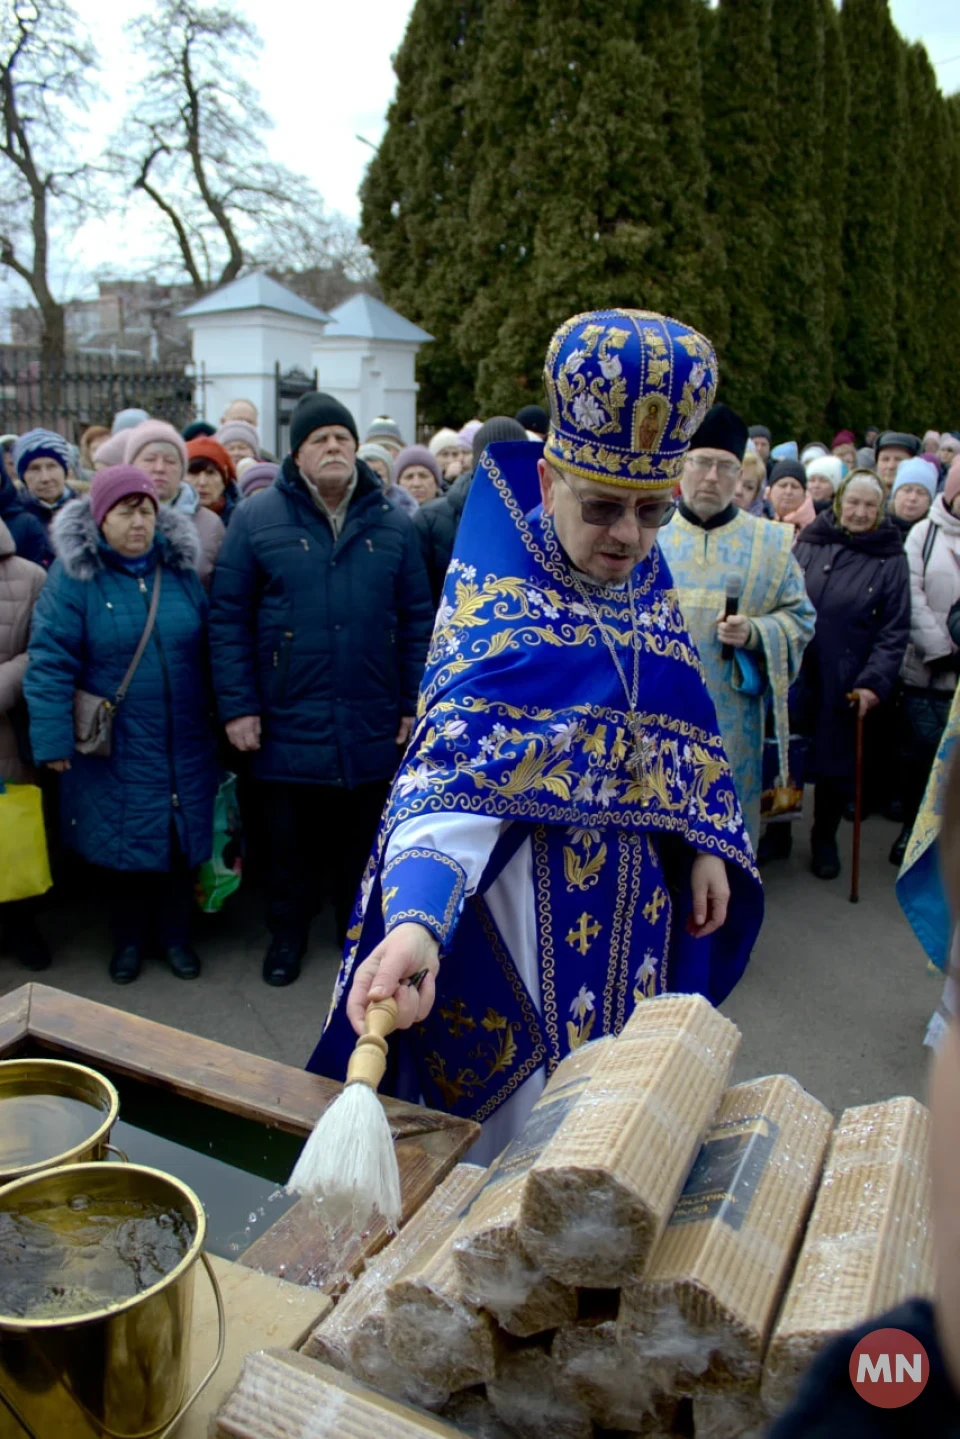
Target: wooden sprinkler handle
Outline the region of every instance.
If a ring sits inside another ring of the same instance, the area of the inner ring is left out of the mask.
[[[398,1017],[398,1005],[392,997],[369,1005],[366,1011],[364,1034],[358,1039],[347,1068],[346,1085],[357,1082],[366,1084],[375,1092],[385,1073],[388,1048],[385,1038],[396,1029]]]

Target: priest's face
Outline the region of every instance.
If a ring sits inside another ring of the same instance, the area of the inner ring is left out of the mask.
[[[732,453],[718,449],[702,448],[686,455],[680,489],[686,504],[700,520],[706,521],[725,510],[731,503],[741,471],[740,461]]]
[[[639,492],[620,486],[599,484],[561,471],[540,459],[538,466],[545,515],[553,516],[559,541],[571,562],[580,571],[604,583],[614,584],[624,582],[638,563],[650,552],[656,541],[659,526],[671,511],[673,503],[673,488]],[[608,522],[592,523],[590,517],[604,519],[602,505],[612,506]]]

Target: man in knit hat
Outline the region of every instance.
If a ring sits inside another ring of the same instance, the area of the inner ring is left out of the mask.
[[[265,827],[267,917],[272,939],[263,963],[263,979],[271,985],[287,985],[298,977],[320,886],[330,894],[342,942],[389,785],[410,735],[433,616],[428,583],[412,522],[385,498],[379,479],[357,455],[357,429],[352,414],[331,395],[313,392],[300,398],[290,422],[290,450],[271,489],[236,509],[218,563],[212,594],[211,647],[215,692],[228,739],[237,750],[252,755],[252,775],[260,785]]]
[[[488,445],[479,459],[444,591],[422,688],[417,730],[397,778],[365,879],[326,1028],[308,1067],[340,1079],[370,998],[395,997],[399,1014],[386,1090],[484,1123],[477,1160],[486,1164],[518,1132],[555,1064],[593,1038],[619,1032],[636,1006],[665,991],[697,991],[719,1004],[739,977],[759,929],[763,897],[712,707],[657,541],[673,511],[673,495],[687,445],[714,396],[717,362],[709,341],[686,325],[649,312],[614,309],[575,316],[555,332],[544,370],[552,422],[544,448],[526,441]]]
[[[522,407],[517,413],[515,419],[524,429],[531,440],[546,440],[549,428],[549,417],[543,407],[535,404]]]
[[[48,530],[54,517],[67,503],[78,497],[78,492],[66,484],[70,467],[70,451],[67,441],[57,433],[46,429],[34,429],[19,437],[14,445],[13,454],[14,464],[19,478],[25,487],[26,493],[23,497],[24,508],[30,513]]]
[[[788,690],[799,671],[802,654],[813,633],[815,613],[806,595],[803,577],[791,553],[795,533],[791,525],[773,524],[737,508],[732,502],[748,437],[746,424],[722,403],[712,408],[691,440],[683,468],[679,514],[660,541],[676,585],[683,614],[701,657],[748,829],[755,846],[759,839],[766,711],[772,707],[778,744],[778,769],[786,786],[789,762]],[[728,582],[733,577],[740,583],[737,614],[725,619]],[[789,834],[788,825],[773,827]]]

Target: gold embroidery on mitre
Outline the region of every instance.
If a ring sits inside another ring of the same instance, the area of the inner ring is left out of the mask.
[[[564,419],[579,430],[585,430],[597,436],[617,431],[620,427],[620,415],[627,399],[627,385],[622,372],[622,364],[616,351],[622,349],[629,338],[629,331],[618,327],[587,323],[578,337],[578,347],[569,354],[560,367],[556,380],[556,389]],[[581,368],[595,353],[601,374],[588,381]]]

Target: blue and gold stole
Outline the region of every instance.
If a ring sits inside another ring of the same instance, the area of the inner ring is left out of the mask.
[[[354,1039],[344,1011],[352,971],[395,924],[412,919],[428,925],[442,942],[442,958],[435,1009],[404,1046],[391,1044],[402,1066],[388,1077],[386,1090],[474,1119],[486,1119],[537,1068],[555,1063],[588,1039],[619,1030],[637,1001],[666,989],[701,992],[718,1004],[739,980],[762,923],[762,890],[698,654],[685,628],[667,568],[655,546],[633,576],[640,645],[639,747],[631,731],[623,685],[539,501],[535,444],[502,444],[485,451],[464,512],[425,671],[416,730],[388,801],[323,1035],[307,1067],[340,1078]],[[476,894],[466,900],[463,871],[451,858],[429,850],[405,851],[384,867],[389,837],[405,820],[435,813],[483,814],[509,821]],[[532,846],[541,994],[529,995],[483,896],[527,838]],[[726,860],[732,893],[727,925],[706,940],[693,940],[686,930],[689,870],[695,849]],[[635,639],[627,589],[598,591],[590,598],[628,673]]]

